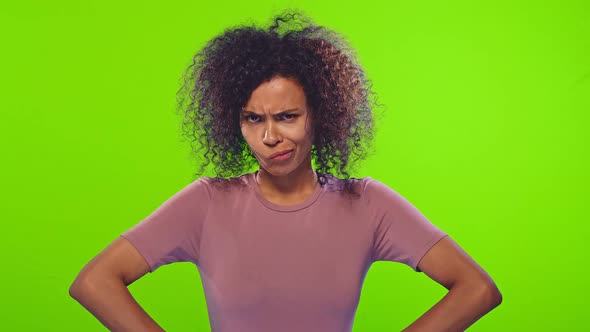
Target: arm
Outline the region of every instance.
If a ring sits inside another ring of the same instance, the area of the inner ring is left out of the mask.
[[[422,332],[435,331],[463,331],[502,302],[502,296],[492,279],[457,243],[448,236],[442,239],[427,252],[418,265],[419,269],[431,278],[449,290],[445,296],[423,315],[403,331],[408,332],[418,331]]]
[[[126,287],[151,270],[142,255],[123,237],[118,237],[115,241],[87,264],[78,275],[69,289],[69,294],[91,313],[106,327],[112,331],[164,331],[140,306],[134,299]]]

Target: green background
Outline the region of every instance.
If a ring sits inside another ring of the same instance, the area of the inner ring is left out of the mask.
[[[0,105],[2,145],[2,289],[2,331],[104,331],[104,327],[67,293],[79,269],[120,234],[134,225],[192,180],[195,163],[190,159],[188,142],[181,142],[180,119],[175,113],[175,97],[181,74],[195,52],[224,28],[248,21],[265,22],[278,10],[289,7],[301,8],[316,21],[343,34],[356,49],[387,115],[378,124],[375,153],[354,176],[370,176],[393,187],[422,211],[432,222],[446,231],[494,278],[504,297],[503,303],[471,327],[472,331],[577,331],[590,329],[587,318],[588,296],[588,185],[588,112],[590,108],[590,4],[586,1],[394,1],[390,2],[236,1],[121,2],[111,1],[15,1],[0,5],[0,26],[2,33]],[[442,286],[402,264],[375,262],[366,278],[353,331],[399,331],[421,315],[446,293]],[[129,286],[136,299],[165,329],[172,331],[209,331],[207,311],[198,272],[191,263],[167,265]]]

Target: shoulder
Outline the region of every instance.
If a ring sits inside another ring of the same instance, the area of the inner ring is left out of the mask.
[[[320,178],[325,191],[330,192],[338,192],[352,197],[361,198],[365,192],[368,181],[372,179],[369,177],[358,178],[356,177],[352,177],[345,179],[337,177],[331,174],[321,174]]]
[[[389,205],[397,203],[401,203],[405,202],[404,197],[389,185],[383,182],[370,177],[365,177],[363,183],[363,191],[362,191],[364,199],[369,205],[381,206],[382,205]]]
[[[365,179],[364,177],[363,187],[363,191],[365,194],[372,195],[378,194],[389,193],[393,192],[393,190],[390,186],[385,183],[370,177],[366,177]]]
[[[198,179],[193,182],[197,186],[201,186],[207,189],[210,195],[214,195],[215,193],[220,192],[226,193],[240,191],[248,188],[249,184],[249,174],[244,174],[239,176],[227,178],[219,177],[213,177],[205,176]]]
[[[373,191],[376,189],[380,189],[384,186],[387,187],[385,184],[368,176],[359,178],[353,177],[346,179],[339,178],[333,175],[329,174],[323,174],[325,178],[325,186],[330,190],[339,190],[343,187],[347,185],[354,188],[356,193],[363,194],[368,189]]]

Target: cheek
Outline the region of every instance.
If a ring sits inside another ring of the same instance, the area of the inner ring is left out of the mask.
[[[313,143],[312,138],[310,133],[298,133],[296,138],[292,140],[295,141],[297,145],[305,149],[302,150],[306,150],[310,147],[311,147]]]
[[[245,124],[240,126],[241,133],[244,138],[248,140],[251,140],[252,136],[253,138],[255,134],[255,131],[253,127]]]
[[[245,127],[241,127],[241,132],[242,136],[248,145],[252,148],[252,144],[253,142],[252,138],[254,133],[252,131]]]

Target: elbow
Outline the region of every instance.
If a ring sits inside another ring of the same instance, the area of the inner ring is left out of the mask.
[[[74,286],[74,283],[72,283],[69,288],[68,290],[69,294],[69,296],[75,299],[76,297],[76,290]]]
[[[95,282],[101,278],[96,279],[96,276],[89,275],[83,271],[76,277],[76,278],[72,283],[69,288],[69,295],[73,298],[78,301],[82,298],[86,296],[90,295],[96,292],[99,287],[99,282]]]
[[[485,308],[490,311],[501,304],[503,300],[503,297],[500,291],[496,285],[493,281],[488,279],[489,280],[480,280],[462,284],[458,287],[461,289],[464,289],[478,306]]]
[[[69,288],[69,293],[70,297],[75,298],[73,299],[79,300],[82,295],[87,288],[89,287],[89,283],[87,279],[80,275],[78,275],[74,281],[72,283]]]
[[[484,296],[486,300],[486,302],[490,304],[491,309],[492,309],[498,306],[502,303],[503,299],[503,297],[500,291],[496,285],[496,284],[492,282],[493,283],[486,283],[484,289]]]
[[[103,273],[94,271],[82,270],[69,287],[69,296],[80,302],[83,298],[93,297],[104,293],[105,289],[111,289],[114,287],[126,287],[126,285],[122,279],[114,276],[109,273]]]

